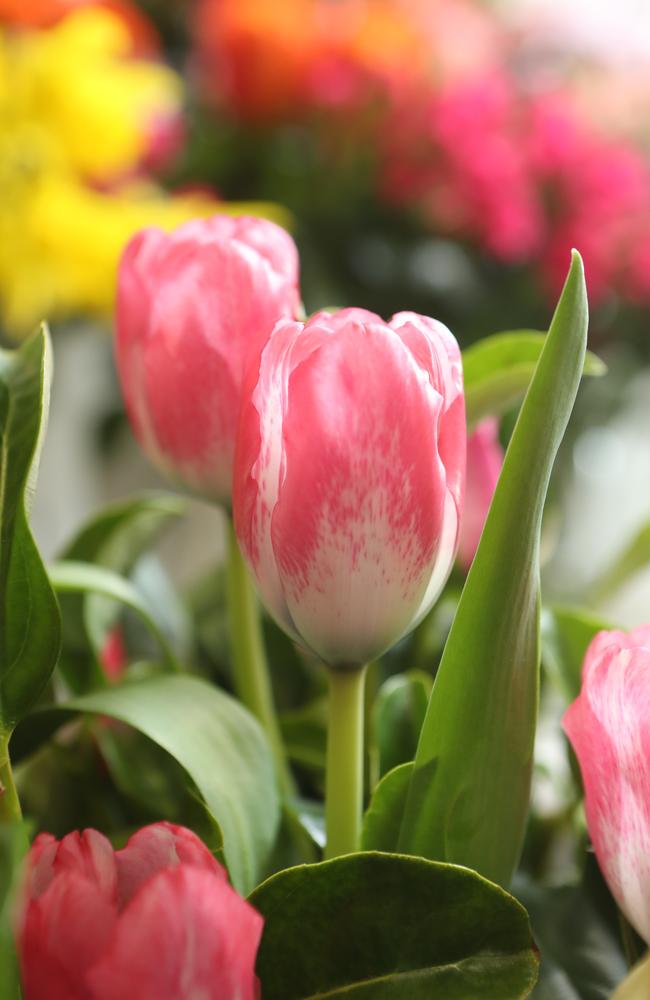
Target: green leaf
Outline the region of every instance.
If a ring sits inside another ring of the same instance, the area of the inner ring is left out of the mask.
[[[62,561],[51,565],[49,571],[50,579],[57,593],[96,594],[109,598],[130,608],[140,616],[156,639],[164,656],[167,666],[173,669],[180,669],[166,637],[157,623],[154,612],[148,605],[145,599],[132,583],[110,570],[100,566],[80,562]],[[97,635],[91,637],[99,644],[101,636]]]
[[[256,967],[261,981],[264,1000],[313,1000],[351,997],[372,1000],[470,1000],[512,1000],[529,996],[538,972],[525,909],[511,896],[470,870],[392,854],[360,853],[317,864],[288,869],[270,878],[254,892],[249,901],[264,915],[265,924]]]
[[[55,597],[28,524],[28,510],[37,475],[39,455],[47,419],[51,365],[51,350],[47,331],[44,327],[17,351],[0,350],[0,732],[7,734],[36,701],[48,680],[56,662],[60,645],[60,617]]]
[[[590,598],[595,603],[599,603],[614,593],[629,580],[650,564],[650,520],[640,528],[631,539],[623,551],[606,569],[590,589]]]
[[[520,855],[528,809],[539,686],[539,549],[542,514],[553,463],[573,406],[583,367],[587,330],[587,305],[582,262],[576,253],[541,356],[514,429],[486,523],[440,663],[416,755],[399,843],[400,852],[463,864],[502,884],[508,884]]]
[[[432,679],[430,675],[418,670],[414,670],[392,676],[379,689],[372,712],[372,726],[379,759],[379,772],[380,776],[397,766],[413,759],[432,688]]]
[[[468,427],[472,428],[486,416],[502,414],[520,402],[524,396],[542,352],[546,338],[543,333],[529,330],[520,330],[500,333],[478,341],[463,352],[463,366]],[[598,376],[605,374],[607,366],[596,356],[587,351],[584,363],[583,375]]]
[[[546,669],[568,701],[574,700],[580,694],[581,684],[582,666],[587,648],[596,634],[603,630],[611,630],[614,626],[586,609],[556,606],[543,608],[541,618],[542,658]]]
[[[0,1000],[18,1000],[21,996],[18,965],[14,941],[13,922],[13,906],[21,863],[28,846],[27,833],[24,825],[20,823],[5,823],[0,826]]]
[[[399,765],[385,775],[375,788],[369,805],[364,815],[361,841],[363,850],[396,852],[413,766],[413,761]]]
[[[92,517],[65,548],[61,556],[62,561],[92,563],[123,575],[130,573],[140,556],[154,541],[166,525],[185,511],[185,502],[172,494],[151,492],[111,505]],[[115,602],[98,594],[84,591],[59,594],[63,623],[63,647],[59,667],[70,690],[76,695],[105,685],[105,678],[98,656],[115,615]],[[183,636],[174,644],[179,653],[183,652]],[[161,627],[160,615],[156,615],[161,632],[167,635],[170,629]]]
[[[19,726],[12,742],[12,753],[16,759],[35,748],[61,724],[80,712],[97,713],[131,725],[167,751],[188,773],[222,831],[225,858],[234,886],[241,892],[249,892],[263,874],[278,828],[280,812],[274,769],[265,735],[254,717],[234,699],[198,678],[165,675],[119,685],[74,699],[62,706],[36,711]]]

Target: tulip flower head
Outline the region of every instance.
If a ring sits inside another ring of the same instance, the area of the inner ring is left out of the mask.
[[[258,218],[217,216],[187,223],[168,235],[156,229],[144,229],[130,242],[124,254],[119,273],[116,349],[118,368],[129,417],[137,437],[148,457],[167,475],[200,494],[228,504],[230,498],[233,455],[244,371],[252,356],[260,351],[278,318],[295,316],[299,305],[297,249],[288,234],[273,223]]]
[[[463,501],[466,437],[460,351],[448,328],[433,320],[413,313],[398,313],[388,323],[362,309],[347,309],[334,314],[318,313],[306,323],[279,321],[261,356],[259,367],[244,394],[234,473],[233,509],[238,537],[267,607],[286,632],[332,666],[361,665],[381,653],[417,624],[440,592],[454,560]]]
[[[565,714],[564,727],[579,760],[585,791],[585,808],[589,832],[601,870],[622,911],[641,936],[650,944],[650,628],[649,624],[627,634],[616,631],[599,633],[589,646],[584,660],[581,693]]]
[[[262,917],[229,886],[225,871],[189,829],[158,822],[135,833],[122,850],[113,851],[109,841],[95,830],[71,833],[59,842],[49,834],[40,834],[30,851],[17,934],[24,1000],[113,1000],[117,997],[136,997],[140,1000],[187,1000],[199,996],[208,1000],[257,1000],[260,988],[254,972],[255,957],[263,925]]]

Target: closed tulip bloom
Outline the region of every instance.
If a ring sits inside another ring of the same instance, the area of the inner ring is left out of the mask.
[[[233,509],[239,540],[268,608],[287,632],[333,667],[364,664],[392,645],[420,620],[442,588],[455,556],[462,506],[465,469],[465,414],[459,346],[447,328],[432,319],[404,311],[387,322],[362,309],[347,309],[334,314],[318,313],[306,323],[280,321],[261,355],[257,380],[244,394],[234,477]]]
[[[480,423],[469,437],[467,443],[467,468],[465,500],[461,525],[458,555],[459,562],[464,571],[468,571],[477,549],[503,463],[504,453],[499,440],[499,426],[496,418],[488,418]]]
[[[197,493],[228,504],[230,500],[233,456],[244,371],[252,356],[261,349],[278,318],[295,316],[299,303],[297,249],[288,234],[273,223],[258,218],[217,216],[187,223],[170,234],[152,228],[141,231],[128,245],[121,262],[118,285],[116,347],[118,370],[129,417],[141,447],[162,472]]]
[[[262,929],[263,918],[228,885],[225,872],[191,830],[160,822],[137,832],[122,850],[114,851],[106,837],[94,830],[72,833],[58,841],[48,834],[39,835],[30,851],[18,922],[17,937],[24,1000],[113,1000],[117,997],[136,997],[146,1000],[256,1000],[260,991],[254,972],[255,957]]]
[[[581,693],[564,716],[564,727],[578,758],[583,778],[588,829],[601,870],[622,911],[641,936],[650,944],[650,624],[626,634],[616,631],[599,633],[589,646],[584,660]]]

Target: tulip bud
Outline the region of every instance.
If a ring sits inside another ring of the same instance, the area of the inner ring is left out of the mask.
[[[397,313],[388,324],[364,309],[347,309],[335,314],[318,313],[306,323],[279,321],[244,394],[234,473],[233,508],[238,537],[268,609],[290,635],[332,666],[357,666],[379,655],[419,622],[439,593],[454,562],[462,507],[466,441],[464,402],[460,354],[456,341],[444,325],[413,313]]]
[[[157,229],[144,229],[129,242],[121,261],[118,284],[116,346],[117,364],[127,409],[135,434],[147,455],[162,472],[195,492],[225,503],[230,502],[233,457],[243,375],[251,357],[260,351],[278,318],[295,316],[299,305],[297,251],[289,235],[277,225],[261,219],[217,216],[187,223],[169,235]]]
[[[504,454],[498,438],[499,425],[495,418],[488,418],[480,423],[467,440],[467,470],[465,500],[460,532],[458,559],[463,570],[468,571],[477,549],[503,463]]]
[[[579,760],[585,791],[585,808],[589,832],[601,870],[620,908],[645,941],[650,943],[650,624],[626,634],[616,631],[599,633],[590,644],[584,660],[581,693],[565,714],[563,726]]]
[[[114,851],[106,838],[93,829],[67,835],[59,842],[47,833],[38,836],[29,854],[17,929],[17,940],[24,1000],[113,1000],[117,997],[136,997],[140,1000],[201,997],[207,1000],[257,1000],[260,987],[253,968],[263,922],[262,917],[228,885],[225,872],[191,830],[160,822],[137,832],[122,850]]]

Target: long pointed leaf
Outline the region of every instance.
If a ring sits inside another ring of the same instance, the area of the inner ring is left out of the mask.
[[[542,514],[553,463],[574,403],[585,358],[587,326],[587,302],[581,258],[574,252],[571,268],[509,446],[479,548],[464,589],[435,682],[416,755],[399,842],[399,851],[466,865],[497,882],[507,885],[519,858],[528,808],[537,707],[540,650],[539,631],[539,545]]]
[[[17,351],[0,350],[0,731],[6,735],[36,700],[49,677],[57,659],[60,642],[60,619],[56,600],[28,524],[28,510],[35,483],[40,448],[46,426],[51,365],[51,351],[47,331],[44,327]]]

